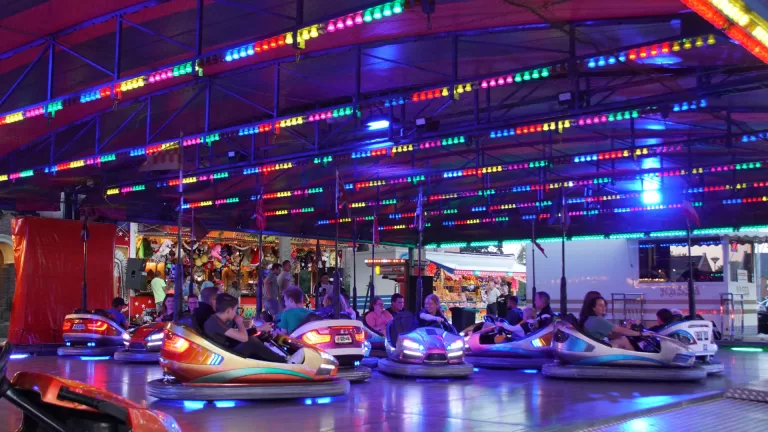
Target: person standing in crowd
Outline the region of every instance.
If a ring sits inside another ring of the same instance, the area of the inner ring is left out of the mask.
[[[124,329],[127,329],[127,320],[125,316],[122,312],[122,309],[127,305],[122,297],[115,297],[112,302],[112,308],[105,310],[110,315],[112,320],[117,324]]]
[[[486,307],[487,314],[493,315],[497,315],[498,313],[497,301],[500,294],[498,288],[496,288],[495,283],[491,282],[487,288],[486,295],[487,309]]]
[[[401,312],[404,308],[405,303],[404,296],[398,293],[396,293],[391,296],[391,306],[386,309],[390,314],[393,318],[397,313]]]
[[[282,271],[279,276],[278,281],[278,285],[279,289],[278,294],[278,299],[283,299],[283,294],[291,285],[292,280],[291,271],[291,264],[290,260],[285,260],[282,264]],[[279,307],[280,311],[282,311],[285,305],[280,302]]]
[[[148,278],[150,278],[150,284],[151,290],[153,294],[157,312],[160,316],[163,312],[163,302],[166,296],[167,292],[167,286],[165,280],[156,275],[151,269],[148,273]]]
[[[281,270],[281,265],[277,263],[273,263],[271,267],[270,272],[265,281],[264,290],[264,309],[268,311],[273,317],[277,315],[280,309],[278,297],[279,293],[279,281],[278,281]]]

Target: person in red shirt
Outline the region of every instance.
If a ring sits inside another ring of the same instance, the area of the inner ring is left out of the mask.
[[[393,319],[392,315],[388,311],[384,309],[384,305],[383,300],[379,297],[374,297],[369,311],[365,317],[366,324],[372,329],[380,334],[384,334],[387,326]]]

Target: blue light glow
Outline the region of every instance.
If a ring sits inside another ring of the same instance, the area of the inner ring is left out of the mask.
[[[206,403],[205,401],[190,401],[187,400],[183,401],[184,408],[190,410],[196,410],[204,408],[204,407]]]
[[[236,401],[231,401],[226,400],[222,401],[214,401],[214,405],[218,408],[231,408],[236,406]]]
[[[27,353],[22,353],[24,354],[12,354],[10,357],[11,360],[23,359],[28,357],[31,355]]]
[[[648,158],[642,159],[641,166],[642,169],[657,169],[661,167],[661,164],[660,157],[652,157]]]
[[[473,368],[474,373],[475,372],[478,372],[480,370],[477,368]]]
[[[648,205],[652,205],[657,204],[661,202],[661,195],[658,191],[652,190],[642,192],[642,200],[643,204]]]
[[[372,121],[368,123],[367,124],[368,130],[377,130],[384,129],[389,127],[390,123],[388,120],[378,120],[376,121]]]
[[[538,370],[534,369],[525,369],[521,371],[527,374],[537,374],[538,372]]]
[[[112,357],[108,356],[80,356],[80,359],[83,360],[88,360],[97,361],[104,360],[108,360]]]
[[[333,398],[329,397],[322,397],[324,398],[319,398],[315,399],[315,403],[320,404],[327,404],[331,402]]]
[[[635,419],[628,422],[627,426],[629,431],[634,432],[645,432],[649,429],[649,425],[647,420],[643,419]]]

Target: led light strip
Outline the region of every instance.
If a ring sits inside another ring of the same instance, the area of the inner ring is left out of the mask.
[[[645,46],[611,55],[594,57],[586,61],[587,67],[591,69],[619,63],[623,63],[628,60],[633,61],[640,61],[649,57],[655,57],[661,54],[667,54],[671,52],[679,52],[681,49],[688,50],[694,47],[699,48],[706,46],[714,45],[716,41],[714,34],[709,34],[691,38],[681,39],[658,44]]]
[[[742,2],[738,2],[731,0],[681,0],[683,3],[712,24],[717,28],[723,30],[727,35],[764,62],[768,63],[768,28],[763,21],[751,16],[754,12],[745,7]]]

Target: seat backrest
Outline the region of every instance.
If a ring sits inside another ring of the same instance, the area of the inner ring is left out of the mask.
[[[323,320],[326,318],[324,316],[315,312],[310,312],[302,321],[296,328],[300,328],[306,324],[310,322],[319,321]]]
[[[408,311],[400,311],[387,326],[386,332],[386,336],[391,346],[396,346],[399,335],[408,333],[418,328],[419,324],[417,317]]]

